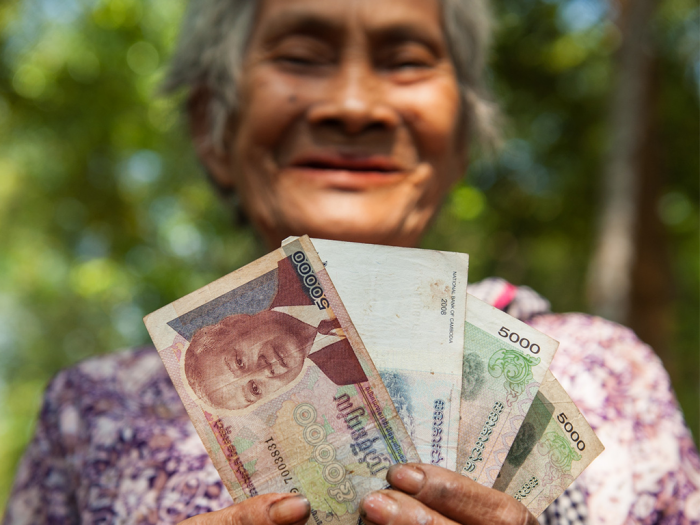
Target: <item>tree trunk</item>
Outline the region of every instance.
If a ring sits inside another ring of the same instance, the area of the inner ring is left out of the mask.
[[[648,86],[642,137],[637,157],[637,165],[639,186],[635,236],[636,244],[636,256],[632,267],[629,309],[626,322],[642,340],[651,345],[663,360],[672,378],[678,374],[669,345],[671,327],[671,306],[673,291],[673,282],[666,229],[657,213],[659,197],[663,190],[665,179],[664,160],[662,156],[658,117],[659,99],[658,61],[654,59],[646,80]]]
[[[589,300],[594,312],[607,318],[621,322],[628,322],[632,293],[632,273],[638,253],[636,242],[637,219],[640,211],[641,179],[639,156],[644,139],[644,131],[652,109],[648,103],[650,88],[649,83],[652,59],[651,20],[657,0],[630,0],[621,4],[620,21],[622,40],[616,59],[617,76],[611,99],[609,128],[610,132],[610,148],[606,164],[603,169],[602,200],[597,246],[589,268],[588,289]]]

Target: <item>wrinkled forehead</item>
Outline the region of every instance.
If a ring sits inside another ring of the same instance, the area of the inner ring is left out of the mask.
[[[352,33],[362,32],[370,39],[395,39],[418,38],[438,45],[444,41],[441,17],[441,2],[437,0],[259,0],[255,29],[253,33],[253,41],[273,41],[292,33],[299,33],[341,40],[346,38]]]

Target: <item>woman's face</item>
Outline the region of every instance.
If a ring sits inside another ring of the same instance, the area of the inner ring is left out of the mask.
[[[236,190],[250,219],[273,247],[288,235],[306,235],[350,241],[409,246],[416,244],[447,192],[464,171],[458,87],[442,30],[439,0],[262,0],[243,66],[240,87],[240,110],[228,128],[224,153],[203,146],[199,152],[218,183]]]

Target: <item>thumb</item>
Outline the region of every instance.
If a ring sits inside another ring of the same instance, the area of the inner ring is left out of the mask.
[[[310,506],[308,500],[303,495],[273,494],[267,494],[252,498],[218,511],[199,515],[183,521],[178,525],[293,525],[305,523],[310,514]]]

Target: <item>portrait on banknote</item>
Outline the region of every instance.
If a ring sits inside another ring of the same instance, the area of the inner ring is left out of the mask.
[[[182,356],[183,378],[198,400],[215,411],[244,409],[270,396],[294,383],[304,369],[308,358],[336,385],[341,386],[367,381],[366,376],[337,320],[330,309],[314,302],[312,292],[316,277],[300,275],[298,268],[303,266],[294,263],[294,255],[278,261],[278,267],[245,286],[245,290],[236,289],[178,318],[170,323],[184,338],[191,337],[190,344]]]

